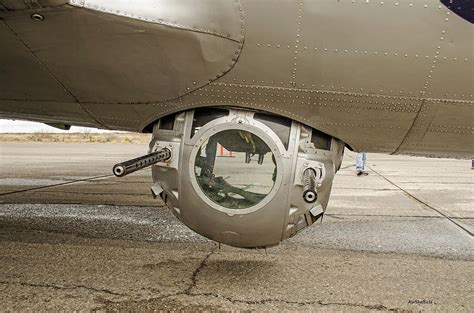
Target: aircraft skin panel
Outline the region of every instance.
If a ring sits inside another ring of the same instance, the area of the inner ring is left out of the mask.
[[[453,12],[437,0],[421,2],[405,1],[338,1],[334,0],[308,1],[233,0],[221,1],[226,18],[219,18],[212,1],[203,2],[196,14],[187,6],[193,6],[192,1],[182,0],[170,2],[171,11],[155,11],[140,15],[140,5],[150,2],[145,0],[129,2],[138,4],[127,12],[126,0],[116,2],[120,12],[114,10],[114,3],[95,1],[80,1],[93,9],[76,8],[70,6],[48,7],[40,10],[8,11],[0,14],[3,20],[3,29],[11,29],[11,34],[0,31],[0,40],[11,39],[13,31],[18,37],[9,46],[9,55],[25,53],[23,41],[29,49],[29,58],[42,63],[67,90],[56,95],[53,88],[39,88],[38,95],[24,92],[33,82],[29,71],[21,67],[24,57],[11,58],[9,65],[0,64],[2,82],[11,79],[12,89],[0,88],[0,116],[58,122],[61,118],[72,124],[124,130],[140,131],[164,115],[197,107],[230,106],[262,110],[291,118],[338,138],[357,150],[376,152],[469,158],[474,157],[474,146],[473,25],[460,14]],[[11,104],[4,95],[12,91],[29,102]],[[46,18],[40,22],[30,19],[31,12],[40,12]],[[45,100],[54,101],[63,105],[48,105]],[[19,70],[12,74],[12,63]]]
[[[446,24],[441,33],[439,43],[436,47],[435,58],[433,58],[430,70],[428,73],[426,83],[426,96],[430,98],[439,99],[451,99],[473,101],[474,85],[474,25],[461,18],[453,13],[445,12],[445,22]],[[472,9],[474,13],[474,2],[471,3]]]
[[[16,0],[0,0],[0,10],[7,11],[25,10],[30,9],[39,9],[47,7],[52,7],[67,4],[69,0],[24,0],[20,1]]]
[[[392,97],[383,98],[376,95],[368,95],[364,97],[336,92],[305,90],[290,88],[253,86],[236,84],[220,83],[214,83],[195,94],[189,95],[183,99],[183,103],[192,103],[207,106],[214,106],[218,104],[219,100],[209,102],[208,98],[224,99],[228,103],[235,103],[239,106],[259,109],[286,116],[311,126],[316,125],[318,129],[344,141],[353,144],[355,149],[360,149],[390,153],[396,149],[410,127],[418,112],[421,101],[414,99],[406,100],[411,105],[403,111],[396,109],[399,100]]]
[[[60,84],[48,71],[30,51],[10,28],[5,24],[0,22],[0,38],[1,42],[0,53],[0,58],[1,62],[0,69],[0,80],[1,84],[0,93],[0,99],[19,100],[27,100],[56,101],[73,101],[73,98],[62,88]]]
[[[473,121],[474,117],[473,113],[472,104],[461,102],[456,103],[440,101],[436,112],[422,140],[411,150],[424,150],[427,154],[436,155],[444,150],[455,150],[465,154],[469,159],[473,155],[472,148],[474,144],[473,137]],[[465,115],[468,118],[458,118]],[[432,101],[430,105],[435,105]]]
[[[226,0],[217,2],[214,0],[200,0],[197,6],[195,0],[162,0],[158,1],[154,0],[142,0],[138,1],[122,0],[107,1],[99,0],[71,0],[69,3],[74,6],[91,9],[97,11],[159,24],[176,28],[213,35],[233,40],[237,42],[242,42],[244,38],[244,25],[242,9],[239,1],[233,0]]]
[[[90,115],[81,104],[72,102],[37,101],[23,100],[0,100],[0,116],[4,116],[8,118],[12,118],[24,120],[28,120],[40,122],[73,125],[77,125],[87,127],[91,127],[108,128],[99,123],[93,118]]]
[[[63,6],[43,11],[44,21],[40,22],[31,19],[28,13],[5,17],[4,22],[16,32],[35,55],[62,82],[65,87],[79,102],[90,103],[98,102],[115,103],[134,103],[161,102],[181,96],[204,85],[221,76],[232,67],[240,51],[241,43],[213,35],[183,30],[142,21],[84,9],[79,9],[67,6]]]
[[[436,46],[441,34],[443,24],[439,23],[438,18],[444,23],[444,16],[439,16],[436,8],[425,9],[420,5],[413,7],[402,1],[397,8],[391,3],[386,4],[344,1],[323,0],[316,3],[309,1],[285,1],[270,13],[281,17],[273,23],[259,15],[246,14],[246,42],[239,64],[222,80],[226,82],[241,82],[245,84],[301,88],[387,95],[419,97],[436,51]],[[266,7],[272,6],[273,0],[265,1],[243,1],[244,12],[261,12]],[[268,39],[266,30],[271,30],[279,37]],[[277,56],[268,60],[269,53]],[[277,80],[272,72],[278,72]],[[409,76],[401,80],[400,76]],[[403,23],[399,20],[403,15]],[[430,44],[419,44],[425,42]]]

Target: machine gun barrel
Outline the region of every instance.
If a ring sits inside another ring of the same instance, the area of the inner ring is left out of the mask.
[[[163,162],[169,160],[171,157],[171,152],[168,148],[164,148],[160,150],[137,158],[136,158],[114,165],[113,170],[114,175],[118,177],[123,177],[129,174],[145,168],[155,164],[159,162]]]
[[[318,196],[316,188],[316,173],[314,169],[309,168],[304,171],[302,180],[303,186],[303,196],[304,200],[308,203],[313,203],[317,200]]]

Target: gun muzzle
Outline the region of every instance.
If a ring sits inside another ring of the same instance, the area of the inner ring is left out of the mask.
[[[306,203],[313,203],[318,200],[318,196],[316,188],[316,173],[314,169],[310,168],[309,168],[304,171],[302,180],[303,186],[303,197]]]
[[[136,158],[114,165],[113,170],[114,175],[118,177],[123,177],[127,175],[137,171],[153,165],[157,163],[166,161],[171,158],[171,152],[168,148],[164,148],[160,150],[137,158]]]

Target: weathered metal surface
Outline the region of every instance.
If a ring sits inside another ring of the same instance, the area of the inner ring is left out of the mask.
[[[6,24],[0,22],[0,38],[1,43],[0,54],[0,83],[1,81],[0,96],[0,100],[22,100],[59,101],[69,102],[75,100],[61,88],[60,84],[54,77],[40,62],[36,55],[27,47],[22,42],[20,37]],[[3,103],[0,109],[4,109]]]
[[[152,150],[172,149],[172,160],[156,164],[151,168],[156,191],[176,217],[193,230],[215,241],[238,247],[254,248],[276,245],[314,223],[320,216],[311,213],[327,207],[333,179],[342,161],[344,143],[289,119],[252,111],[232,108],[208,111],[192,110],[175,115],[163,127],[163,120],[155,124],[151,146]],[[273,119],[272,128],[263,122]],[[223,150],[232,151],[232,156],[225,156]]]
[[[41,8],[57,6],[66,4],[69,0],[0,0],[0,9],[6,11],[10,11],[30,9],[37,9]]]
[[[5,88],[0,88],[0,115],[49,121],[79,108],[83,113],[62,121],[73,124],[88,125],[126,130],[140,131],[163,115],[192,108],[214,106],[235,106],[272,112],[294,119],[342,140],[355,149],[367,151],[470,158],[474,156],[474,122],[473,49],[474,27],[466,13],[468,1],[451,8],[436,0],[417,2],[404,0],[396,1],[338,1],[334,0],[308,1],[233,0],[200,2],[198,7],[190,0],[157,2],[145,0],[135,1],[109,1],[87,0],[74,3],[88,9],[74,8],[70,6],[1,13],[3,21],[0,38],[9,42],[0,54],[8,57],[9,62],[0,64],[0,77]],[[49,108],[49,101],[66,102],[62,107],[52,106],[48,113],[34,109],[30,115],[21,113],[29,110],[31,103],[37,103],[38,107]],[[45,19],[38,23],[29,17],[34,11],[44,14]],[[18,101],[13,107],[5,102],[12,97],[16,100],[28,100],[27,106]]]
[[[109,1],[95,0],[70,0],[71,5],[111,14],[172,27],[190,31],[203,33],[231,39],[237,42],[242,42],[244,37],[243,18],[240,1],[232,0],[217,1],[211,0],[200,0],[199,5],[193,0],[162,0],[158,1],[154,0],[142,0],[138,1],[120,0]]]
[[[79,102],[137,103],[155,101],[163,101],[181,96],[208,83],[222,75],[231,68],[240,51],[241,43],[213,35],[196,32],[185,31],[175,28],[88,10],[63,7],[42,12],[45,21],[39,22],[31,19],[29,14],[6,17],[5,22],[12,28],[35,55]],[[236,15],[236,23],[240,23],[239,15]]]

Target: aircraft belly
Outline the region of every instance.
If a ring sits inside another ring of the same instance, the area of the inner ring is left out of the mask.
[[[39,22],[31,19],[29,13],[5,17],[4,21],[14,30],[36,56],[62,83],[67,90],[76,97],[77,101],[88,103],[94,102],[127,103],[163,101],[176,98],[202,86],[222,75],[231,68],[238,56],[241,46],[240,42],[205,33],[195,32],[89,10],[65,7],[43,11],[44,21]],[[236,23],[241,23],[238,15]]]
[[[0,40],[1,44],[0,53],[0,80],[1,84],[0,93],[0,99],[19,100],[37,100],[44,101],[48,100],[55,101],[73,101],[73,98],[62,88],[60,84],[54,77],[38,60],[31,52],[11,30],[8,25],[0,22]]]
[[[45,18],[42,22],[31,20],[29,11],[3,14],[5,29],[17,35],[15,46],[22,42],[25,58],[39,61],[39,75],[32,75],[21,67],[21,54],[9,66],[1,64],[2,81],[17,77],[24,85],[16,83],[10,90],[0,89],[0,115],[10,116],[31,110],[31,117],[48,119],[53,114],[35,109],[34,101],[51,108],[64,117],[75,110],[81,111],[74,123],[93,123],[97,126],[123,130],[141,131],[164,115],[197,107],[232,106],[261,110],[289,117],[342,140],[355,149],[364,151],[462,157],[474,157],[474,125],[472,68],[474,56],[472,42],[474,26],[436,1],[420,3],[402,0],[395,3],[323,0],[319,1],[232,0],[220,1],[216,9],[214,1],[206,0],[195,10],[190,10],[192,0],[138,1],[132,9],[126,6],[127,1],[106,2],[87,0],[73,3],[90,9],[81,9],[65,6],[40,10]],[[10,91],[30,101],[23,105],[4,104]],[[53,101],[68,104],[66,109],[40,101]],[[46,78],[36,85],[36,77]],[[16,64],[21,70],[13,74]],[[41,87],[49,81],[52,87]]]
[[[47,123],[53,123],[91,127],[108,128],[97,122],[79,103],[71,102],[43,101],[21,100],[10,100],[0,99],[0,117],[11,118],[23,120],[28,120]]]
[[[362,96],[323,91],[305,90],[301,89],[222,83],[214,83],[198,92],[183,98],[182,102],[200,106],[210,106],[225,103],[233,103],[239,106],[267,111],[288,117],[320,130],[342,140],[359,150],[386,152],[390,153],[395,151],[411,125],[418,112],[421,101],[416,99],[406,99],[406,107],[401,109],[396,99],[392,97],[383,97],[375,95],[368,95]],[[219,99],[211,102],[207,99]]]
[[[398,154],[407,154],[431,156],[440,156],[471,159],[474,157],[474,116],[472,104],[466,101],[432,100],[426,100],[423,105],[413,125],[404,141],[396,152]]]
[[[238,0],[221,0],[217,2],[214,0],[201,0],[197,6],[195,0],[139,0],[131,2],[130,0],[116,0],[112,1],[94,0],[70,0],[69,3],[74,6],[90,9],[96,11],[153,23],[191,31],[209,34],[239,42],[243,40],[244,34],[242,9]]]
[[[262,12],[264,7],[272,6],[272,1],[250,1],[242,0],[242,4],[246,13],[246,36],[244,49],[238,63],[233,70],[206,89],[229,90],[227,96],[244,106],[255,107],[285,115],[339,138],[358,150],[471,158],[474,154],[473,67],[474,53],[473,49],[474,27],[469,22],[454,14],[437,0],[420,4],[409,1],[390,3],[371,1],[282,1],[272,9],[272,13]],[[281,18],[275,19],[264,18],[273,13]]]

